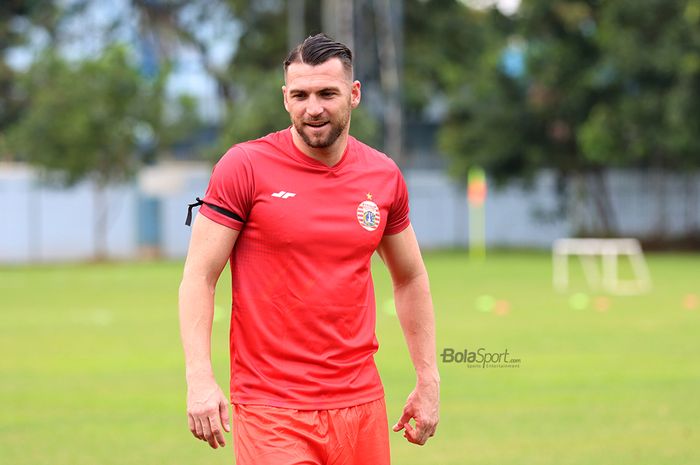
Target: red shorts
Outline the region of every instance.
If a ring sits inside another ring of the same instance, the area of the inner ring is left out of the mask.
[[[324,410],[298,410],[256,405],[233,404],[233,427],[234,447],[237,465],[390,465],[390,458],[387,416],[384,398],[353,407]]]

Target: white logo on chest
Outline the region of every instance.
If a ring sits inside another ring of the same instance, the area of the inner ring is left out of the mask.
[[[296,195],[295,193],[280,191],[281,192],[273,193],[270,195],[273,197],[281,198],[283,199],[287,199]]]

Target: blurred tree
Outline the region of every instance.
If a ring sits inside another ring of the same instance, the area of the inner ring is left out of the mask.
[[[583,26],[595,20],[592,0],[588,2],[525,0],[516,16],[505,17],[495,9],[471,14],[481,15],[483,47],[475,61],[474,73],[451,95],[449,115],[440,135],[441,146],[452,157],[454,170],[461,174],[471,165],[483,166],[498,182],[514,178],[530,177],[541,168],[552,168],[563,180],[596,172],[598,182],[604,181],[596,164],[585,159],[577,142],[576,131],[585,120],[593,105],[605,96],[589,84],[590,71],[600,57],[592,30]],[[593,191],[604,201],[596,203],[604,231],[610,232],[614,227],[611,209],[603,187]]]
[[[68,187],[84,179],[93,180],[95,187],[95,258],[104,258],[106,253],[106,237],[109,214],[105,197],[105,188],[108,184],[130,179],[138,165],[137,148],[140,136],[160,126],[164,76],[154,81],[144,79],[129,60],[125,48],[111,45],[99,58],[71,64],[51,52],[36,61],[23,79],[22,87],[29,101],[29,106],[25,114],[9,131],[9,145],[31,163],[43,169],[48,178]]]
[[[206,21],[209,28],[216,29],[217,19],[226,21],[225,8],[218,0],[197,0],[193,1],[171,0],[131,0],[132,9],[138,19],[138,30],[140,50],[141,73],[152,80],[169,74],[179,56],[185,51],[195,51],[199,56],[201,64],[206,71],[219,85],[225,97],[226,85],[221,85],[222,78],[220,70],[213,64],[207,44],[197,35],[196,28]],[[154,125],[150,141],[144,148],[145,162],[152,162],[175,145],[186,144],[198,151],[198,132],[204,128],[204,123],[199,115],[198,102],[192,95],[182,94],[168,100],[163,117],[154,114],[150,119]],[[120,21],[129,21],[131,17],[125,16]],[[160,110],[162,105],[154,108]]]
[[[270,132],[279,130],[289,125],[289,120],[282,103],[281,88],[283,84],[282,63],[286,55],[289,36],[287,29],[289,10],[283,2],[257,2],[253,0],[228,0],[227,2],[234,16],[239,19],[241,28],[237,49],[227,69],[227,77],[232,84],[232,92],[226,103],[226,116],[217,146],[212,156],[216,159],[233,144],[246,140],[260,137]],[[318,25],[319,15],[312,23],[305,19],[305,26]],[[304,13],[308,14],[312,12],[304,8]]]
[[[17,70],[13,69],[8,62],[8,52],[16,47],[29,45],[32,41],[33,35],[42,34],[48,37],[50,42],[55,40],[61,19],[67,15],[57,5],[55,0],[12,0],[0,2],[0,158],[7,157],[14,158],[14,154],[9,153],[3,134],[8,126],[18,119],[27,102],[16,89],[17,77]]]
[[[225,68],[216,64],[213,55],[214,48],[209,37],[200,31],[206,30],[213,34],[220,34],[220,40],[228,40],[233,35],[231,31],[239,26],[239,21],[233,15],[228,1],[224,0],[131,0],[131,5],[138,17],[140,34],[143,40],[155,42],[157,58],[163,64],[171,63],[177,55],[187,49],[196,52],[204,69],[217,82],[219,94],[225,101],[231,98],[231,86]],[[123,21],[129,21],[126,16]]]
[[[442,98],[447,94],[457,94],[465,88],[465,83],[474,80],[477,73],[475,65],[479,58],[484,54],[488,30],[485,23],[488,18],[471,10],[456,0],[405,0],[404,29],[404,108],[409,119],[419,119],[426,118],[425,111],[438,99]],[[494,33],[498,42],[493,46],[499,50],[503,45],[503,38]]]
[[[618,166],[639,166],[648,168],[652,175],[650,186],[659,201],[656,235],[661,238],[668,234],[668,224],[664,175],[668,172],[685,173],[700,168],[700,45],[700,0],[647,0],[639,2],[628,1],[605,2],[600,8],[595,37],[602,56],[592,69],[597,87],[606,90],[607,98],[597,101],[577,135],[582,151],[587,160],[597,163]],[[691,188],[685,202],[694,202],[696,195],[688,181],[685,188]],[[687,221],[693,222],[692,216],[686,216]]]
[[[71,42],[73,34],[62,26],[86,12],[90,2],[86,0],[57,1],[53,0],[14,0],[0,4],[0,155],[16,157],[20,154],[10,154],[6,144],[3,151],[2,134],[6,128],[23,117],[24,113],[32,102],[30,93],[18,87],[23,73],[22,68],[12,67],[8,64],[10,51],[22,57],[19,61],[26,61],[42,54],[58,56],[62,46]],[[140,72],[153,81],[153,85],[163,87],[162,79],[171,71],[171,60],[176,52],[178,36],[172,31],[177,15],[188,2],[169,0],[132,0],[133,5],[140,8],[139,23],[143,34],[154,37],[159,63],[150,69],[142,63]],[[163,105],[159,104],[148,107],[150,126],[137,131],[140,147],[148,159],[155,159],[158,153],[166,150],[201,127],[192,98],[181,96],[168,105],[169,115],[162,116]],[[100,38],[107,44],[112,42],[115,35],[110,33],[118,29],[117,24],[132,20],[132,16],[124,15],[105,25],[104,36]]]
[[[473,52],[467,65],[475,68],[459,85],[446,86],[450,103],[449,114],[441,132],[441,146],[451,156],[454,170],[462,175],[471,164],[482,165],[499,180],[530,175],[540,168],[551,168],[560,176],[562,192],[568,185],[593,202],[600,224],[594,226],[599,234],[615,234],[616,223],[603,172],[608,166],[680,169],[700,166],[700,140],[692,135],[700,133],[700,3],[696,0],[621,0],[617,1],[581,0],[523,0],[518,13],[506,18],[495,10],[470,14],[481,17],[477,56]]]

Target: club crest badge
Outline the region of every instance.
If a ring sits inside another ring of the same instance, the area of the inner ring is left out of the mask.
[[[360,203],[357,209],[357,218],[360,225],[365,229],[369,231],[374,231],[380,226],[380,211],[378,205],[372,201],[372,196],[369,192],[367,195],[367,200]]]

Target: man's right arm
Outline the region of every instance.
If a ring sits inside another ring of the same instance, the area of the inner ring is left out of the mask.
[[[219,224],[200,214],[195,218],[182,280],[179,291],[179,312],[181,337],[185,355],[187,388],[187,409],[189,428],[193,435],[201,440],[207,441],[212,448],[225,445],[223,429],[230,432],[228,412],[228,400],[216,382],[211,364],[211,334],[214,311],[214,299],[216,284],[235,244],[239,231]]]

